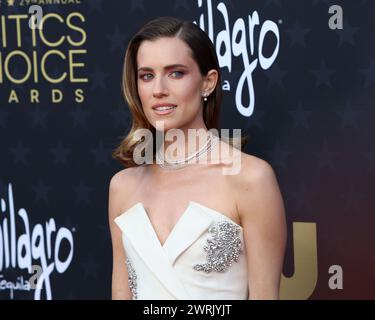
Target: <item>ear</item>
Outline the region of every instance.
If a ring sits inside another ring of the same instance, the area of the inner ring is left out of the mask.
[[[211,94],[214,90],[216,86],[218,79],[218,74],[217,70],[213,69],[211,69],[204,78],[202,86],[202,92],[206,92],[209,94]]]

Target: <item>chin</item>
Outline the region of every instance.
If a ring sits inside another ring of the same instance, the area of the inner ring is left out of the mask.
[[[158,120],[154,120],[153,123],[154,129],[155,127],[158,131],[162,131],[165,132],[171,129],[175,129],[180,127],[179,126],[176,121],[164,119],[163,120],[159,119]],[[159,127],[157,127],[157,122],[160,122],[158,123]]]

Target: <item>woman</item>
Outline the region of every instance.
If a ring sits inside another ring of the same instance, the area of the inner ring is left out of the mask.
[[[127,168],[112,176],[109,188],[109,219],[113,249],[112,299],[278,299],[286,239],[286,227],[283,201],[274,172],[268,163],[254,156],[246,154],[235,148],[231,139],[227,142],[218,139],[219,135],[211,134],[218,126],[221,100],[220,69],[212,43],[205,33],[195,24],[170,17],[161,17],[146,24],[130,41],[125,57],[123,83],[125,97],[133,116],[132,128],[112,155]],[[183,155],[176,161],[168,161],[176,154],[168,151],[172,143],[165,133],[175,129],[184,133],[185,140],[180,140],[177,144]],[[135,151],[141,142],[152,147],[152,163],[138,164],[142,154]],[[223,169],[233,163],[240,158],[240,167],[236,174],[223,174]],[[188,129],[197,129],[204,133],[204,140],[188,139]],[[152,134],[150,139],[141,140],[135,131],[141,128],[148,129]],[[157,148],[155,136],[162,133],[163,147]],[[193,159],[207,160],[203,163],[189,161]],[[225,153],[213,150],[230,150]]]

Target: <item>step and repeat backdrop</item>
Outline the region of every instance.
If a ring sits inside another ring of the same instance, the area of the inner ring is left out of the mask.
[[[121,79],[124,54],[130,38],[147,21],[160,16],[173,16],[197,23],[209,36],[215,46],[221,67],[224,98],[221,117],[221,128],[241,128],[250,139],[244,151],[266,160],[275,170],[284,199],[288,225],[288,241],[281,286],[281,298],[286,299],[375,299],[374,164],[375,38],[374,1],[284,0],[218,1],[212,0],[126,0],[0,0],[0,299],[111,299],[112,252],[108,222],[108,189],[110,178],[123,167],[111,158],[111,153],[131,125],[131,116],[121,93]]]

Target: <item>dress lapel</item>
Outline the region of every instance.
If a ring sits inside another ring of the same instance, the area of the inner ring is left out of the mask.
[[[188,207],[186,211],[181,217],[173,229],[171,233],[168,237],[163,247],[163,248],[169,259],[171,265],[173,265],[179,255],[189,247],[205,232],[212,222],[212,217],[203,210],[199,210],[196,206],[194,202],[190,201]]]
[[[187,300],[191,299],[180,280],[176,274],[163,247],[160,244],[155,232],[141,202],[139,202],[124,213],[115,219],[115,221],[123,232],[127,237],[138,254],[143,260],[153,274],[176,299]]]

